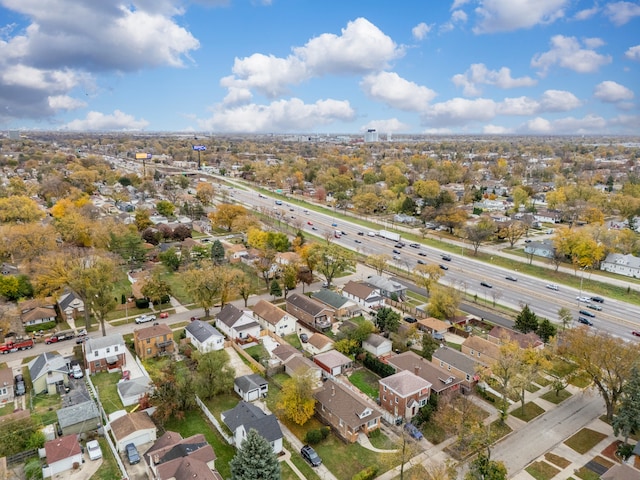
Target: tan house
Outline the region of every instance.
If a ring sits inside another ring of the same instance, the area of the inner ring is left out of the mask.
[[[313,395],[316,400],[316,415],[325,423],[330,426],[344,440],[351,443],[356,442],[360,433],[367,434],[380,428],[382,414],[377,410],[376,406],[341,384],[329,379],[324,384],[321,389],[315,391]]]
[[[269,331],[281,337],[295,333],[296,319],[292,316],[282,309],[263,299],[260,299],[253,308],[253,314],[254,318],[260,325],[263,330]]]
[[[505,341],[514,341],[518,343],[521,348],[531,348],[540,349],[544,348],[544,343],[538,335],[534,332],[530,332],[526,334],[500,326],[494,326],[491,331],[487,335],[487,340],[498,345],[505,343]]]
[[[307,343],[303,344],[303,348],[312,355],[316,355],[333,349],[334,342],[328,337],[322,334],[318,333],[313,333],[309,338]]]
[[[120,452],[124,451],[127,444],[132,443],[137,447],[156,440],[157,434],[157,428],[150,416],[145,412],[137,411],[120,416],[116,419],[110,421],[110,428],[116,443],[116,449]]]
[[[467,338],[461,345],[461,352],[488,365],[492,364],[499,360],[500,356],[500,346],[476,335]]]
[[[436,395],[452,394],[459,391],[463,379],[444,369],[430,362],[424,358],[411,351],[407,351],[387,358],[387,363],[393,367],[397,372],[402,371],[409,371],[422,378],[431,384],[431,392]]]
[[[55,322],[57,314],[55,306],[56,300],[52,297],[48,297],[43,299],[37,298],[18,303],[18,308],[20,312],[20,317],[23,325],[28,326],[51,322]]]
[[[2,368],[0,371],[0,406],[4,406],[6,404],[14,400],[14,379],[13,372],[11,368]]]
[[[334,310],[319,302],[310,298],[305,295],[295,293],[288,296],[286,300],[286,311],[303,323],[310,326],[321,330],[330,328],[332,324],[334,315]]]
[[[486,367],[488,365],[449,347],[443,346],[436,350],[433,354],[431,362],[454,375],[463,379],[463,389],[468,391],[476,384],[479,379],[477,372],[478,369]]]
[[[172,355],[175,350],[175,345],[173,339],[173,333],[170,327],[165,324],[159,324],[148,327],[134,330],[134,345],[136,353],[141,360],[167,355]]]
[[[430,334],[436,339],[443,339],[445,334],[451,326],[449,324],[438,319],[431,317],[426,318],[418,320],[418,328],[422,331]]]
[[[379,380],[379,391],[380,405],[396,418],[403,418],[408,421],[417,414],[420,408],[426,405],[430,395],[431,383],[416,375],[408,370],[404,370]]]

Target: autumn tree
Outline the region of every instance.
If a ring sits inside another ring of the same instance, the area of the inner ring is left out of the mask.
[[[319,248],[319,260],[316,268],[319,273],[324,276],[328,284],[330,285],[335,277],[343,273],[349,269],[353,269],[355,266],[355,258],[353,253],[334,244],[330,243]]]
[[[508,415],[509,403],[509,396],[513,393],[516,388],[518,376],[521,372],[523,361],[523,353],[518,343],[514,341],[502,343],[499,350],[499,357],[490,367],[490,369],[481,371],[481,375],[490,377],[497,383],[497,389],[501,395],[501,400],[498,406],[501,420],[504,421]]]
[[[135,211],[134,219],[134,223],[139,232],[141,232],[150,227],[153,226],[153,222],[150,219],[151,212],[149,210],[142,208]]]
[[[386,254],[375,254],[367,257],[366,262],[371,267],[375,270],[377,275],[381,276],[387,268],[391,257]]]
[[[313,276],[313,273],[316,269],[321,257],[321,248],[319,244],[315,243],[306,243],[299,248],[297,252],[300,257],[302,262],[307,268],[311,276]]]
[[[212,184],[208,182],[199,182],[196,186],[196,198],[205,206],[210,204],[215,194],[215,190]]]
[[[229,354],[224,350],[219,350],[195,355],[196,367],[195,381],[197,394],[202,399],[209,400],[218,395],[233,391],[235,371],[231,364]]]
[[[567,329],[566,328],[570,326],[573,321],[573,316],[570,309],[566,307],[561,307],[558,311],[558,318],[562,327],[563,331]]]
[[[532,384],[536,382],[541,373],[551,369],[552,365],[547,357],[546,353],[541,350],[531,347],[525,349],[521,349],[521,364],[514,384],[516,388],[515,391],[521,402],[521,410],[524,415],[525,403],[525,394]]]
[[[156,269],[150,277],[144,280],[144,284],[141,289],[141,293],[156,305],[158,305],[162,312],[162,300],[171,295],[172,291],[171,285],[167,281],[163,279],[160,273]]]
[[[179,419],[183,419],[186,413],[196,406],[195,397],[195,383],[193,379],[193,375],[190,371],[183,363],[175,362],[169,362],[164,367],[159,374],[160,380],[150,398],[150,402],[156,408],[152,417],[162,425],[172,418]]]
[[[433,264],[417,264],[413,271],[415,284],[421,287],[423,287],[430,295],[431,287],[437,283],[444,274],[443,270],[438,267],[440,266]]]
[[[45,213],[32,198],[22,195],[16,195],[3,198],[0,198],[0,222],[5,223],[29,223],[38,221],[44,217]]]
[[[277,408],[285,417],[298,425],[303,425],[313,416],[316,402],[313,396],[313,391],[314,387],[311,375],[307,374],[295,375],[283,382],[282,387],[277,397]]]
[[[491,459],[482,452],[478,457],[471,462],[469,466],[469,469],[465,476],[465,480],[507,480],[507,471],[506,467],[502,461],[489,460]]]
[[[56,233],[52,225],[42,225],[38,223],[26,223],[22,224],[11,224],[0,226],[0,236],[4,239],[0,247],[3,255],[8,257],[13,264],[23,261],[31,262],[38,257],[56,249]]]
[[[636,364],[638,356],[638,348],[636,344],[623,342],[607,333],[585,327],[570,329],[564,332],[559,347],[559,352],[576,365],[580,371],[590,379],[591,383],[588,387],[595,386],[605,402],[607,420],[612,420],[621,397],[624,385],[630,378],[632,368]]]
[[[282,278],[284,294],[284,298],[286,299],[290,291],[296,288],[298,281],[298,274],[299,268],[297,264],[293,263],[288,263],[283,266],[281,274]]]
[[[468,217],[467,213],[463,209],[451,204],[446,204],[446,206],[441,207],[435,217],[435,221],[439,224],[446,227],[451,235],[455,229],[460,228],[466,221]]]
[[[194,301],[196,303],[204,309],[205,316],[208,317],[218,295],[220,286],[217,278],[218,270],[212,265],[197,269],[193,267],[179,275],[187,291]]]
[[[220,204],[214,212],[210,213],[208,216],[212,223],[212,224],[223,228],[230,232],[235,220],[239,217],[248,215],[247,209],[241,205],[229,204]]]
[[[251,279],[248,274],[244,273],[239,279],[237,285],[237,289],[238,293],[244,302],[244,307],[247,307],[249,297],[254,293],[255,293],[255,289]]]
[[[453,318],[457,312],[460,301],[460,294],[456,289],[449,287],[438,285],[432,288],[429,299],[429,304],[428,308],[430,316],[444,320],[444,319]]]
[[[465,234],[467,238],[472,246],[474,251],[474,255],[476,255],[481,244],[489,239],[494,233],[496,229],[495,222],[491,219],[483,216],[477,223],[465,226]]]
[[[498,233],[498,237],[506,239],[509,243],[510,247],[513,248],[516,242],[518,242],[526,233],[528,229],[527,225],[524,222],[516,220],[508,223],[507,225],[499,229]]]

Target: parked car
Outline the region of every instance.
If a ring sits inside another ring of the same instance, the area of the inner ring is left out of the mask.
[[[422,433],[416,426],[411,423],[406,423],[404,427],[405,429],[411,437],[417,440],[421,440],[423,438],[423,434]]]
[[[26,385],[24,381],[23,376],[22,374],[17,374],[14,379],[15,383],[15,394],[16,396],[20,396],[25,395],[26,391]]]
[[[196,316],[192,316],[191,318],[190,316],[190,321],[192,322],[198,320],[200,320],[200,318]]]
[[[156,315],[150,314],[148,315],[144,314],[146,315],[141,315],[135,318],[135,323],[138,324],[154,321],[156,320]]]
[[[578,316],[578,322],[582,324],[584,324],[588,326],[592,326],[593,324],[590,320],[584,317],[580,316],[579,318]]]
[[[405,322],[410,323],[416,323],[417,321],[417,319],[413,317],[409,316],[405,316],[404,319]]]
[[[78,379],[83,378],[84,374],[82,368],[77,364],[76,364],[72,366],[71,376],[72,374],[73,378]]]
[[[312,447],[308,445],[304,445],[301,450],[301,455],[311,466],[316,467],[322,465],[322,460],[316,452]]]
[[[91,440],[86,443],[86,449],[90,460],[96,460],[102,458],[102,454],[100,446],[98,441],[96,440]]]
[[[308,335],[305,333],[301,333],[300,335],[300,339],[302,343],[307,343],[309,339]]]
[[[168,312],[163,312],[161,313],[160,313],[159,317],[162,318],[168,318],[169,314]]]
[[[133,443],[130,443],[126,445],[125,449],[127,458],[130,465],[132,465],[136,464],[140,462],[140,457],[136,447]]]

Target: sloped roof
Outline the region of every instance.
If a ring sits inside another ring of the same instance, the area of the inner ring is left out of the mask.
[[[28,368],[32,382],[51,371],[52,372],[69,373],[67,362],[61,355],[49,352],[45,352],[28,363]]]
[[[364,340],[363,344],[364,343],[366,343],[376,348],[386,343],[390,343],[392,342],[388,339],[378,334],[372,333]]]
[[[473,375],[475,374],[476,365],[479,364],[485,365],[483,362],[478,362],[470,357],[456,350],[446,347],[439,347],[433,354],[432,357],[435,360],[440,360],[458,369],[466,374]]]
[[[316,364],[307,358],[301,355],[295,355],[288,358],[284,363],[287,369],[291,371],[296,375],[304,374],[311,369],[315,371],[320,371],[320,367]]]
[[[463,380],[452,373],[430,362],[410,350],[388,358],[387,363],[394,367],[397,371],[408,370],[419,376],[432,384],[431,390],[438,393],[462,382]]]
[[[426,328],[431,331],[436,332],[443,332],[447,331],[450,325],[438,319],[431,317],[426,318],[418,320],[418,324]]]
[[[144,340],[154,338],[161,336],[168,335],[172,336],[172,330],[168,325],[163,323],[159,323],[158,325],[154,325],[134,330],[137,334],[136,337],[140,340]]]
[[[282,431],[274,415],[268,415],[259,408],[245,401],[240,401],[237,406],[232,409],[222,413],[223,421],[229,428],[234,433],[238,427],[243,426],[247,432],[251,429],[255,429],[261,436],[270,442],[282,438]]]
[[[326,352],[320,353],[314,356],[313,360],[321,363],[329,368],[333,368],[339,366],[351,364],[353,362],[350,358],[336,350],[331,350]]]
[[[260,299],[253,308],[253,312],[259,317],[263,319],[267,322],[272,325],[276,325],[280,320],[288,314],[282,309],[263,299]]]
[[[370,285],[363,283],[350,281],[343,287],[342,292],[349,294],[361,299],[366,299],[372,296],[376,292],[376,288]]]
[[[317,300],[330,307],[336,309],[342,308],[351,301],[345,297],[329,289],[324,288],[312,293],[312,298]]]
[[[372,405],[360,398],[353,392],[348,389],[341,384],[329,379],[323,384],[322,388],[314,392],[314,396],[320,405],[347,424],[352,430],[377,418],[381,417],[381,413]]]
[[[45,442],[44,447],[48,464],[52,464],[58,461],[75,456],[81,453],[81,448],[79,443],[77,434],[70,434]]]
[[[96,423],[95,420],[98,419],[98,423],[100,423],[99,419],[100,415],[94,401],[92,399],[78,404],[62,408],[57,411],[58,422],[61,428],[63,428],[85,422],[91,422]]]
[[[327,346],[334,343],[329,337],[319,333],[314,333],[308,338],[308,343],[319,350],[323,349]]]
[[[376,288],[389,292],[399,292],[407,289],[406,286],[398,282],[382,276],[377,275],[373,275],[367,278],[367,283]]]
[[[194,320],[185,327],[185,330],[191,334],[195,339],[202,343],[213,337],[218,337],[223,338],[223,335],[213,326],[207,322],[199,320]]]
[[[232,304],[226,304],[215,317],[228,327],[233,328],[235,324],[243,315],[243,311],[239,309]]]
[[[0,387],[6,386],[9,385],[13,385],[14,381],[13,369],[6,367],[8,368],[4,368],[0,369]]]
[[[413,394],[422,390],[427,390],[431,388],[431,383],[407,370],[403,370],[387,377],[380,379],[379,383],[384,386],[404,397]]]
[[[58,299],[58,304],[61,310],[63,311],[72,303],[76,300],[80,301],[84,306],[84,303],[73,291],[69,290],[65,290],[62,295]]]
[[[261,386],[268,385],[268,382],[265,378],[258,374],[251,374],[238,377],[234,380],[234,384],[243,392],[247,392],[252,390],[259,389]]]
[[[326,310],[333,310],[325,305],[304,295],[295,293],[288,296],[287,299],[287,304],[290,304],[311,315],[315,317],[321,313]]]
[[[151,379],[146,376],[141,377],[137,377],[130,380],[124,381],[117,383],[117,389],[120,394],[123,398],[141,395],[145,393],[153,390],[153,384]]]
[[[154,423],[147,413],[138,411],[123,416],[111,422],[110,425],[113,433],[116,439],[122,439],[135,432],[148,429],[157,429]]]
[[[85,344],[85,349],[87,356],[92,352],[96,350],[116,345],[124,347],[124,342],[123,338],[121,334],[112,334],[107,336],[93,337],[88,339]],[[120,353],[124,353],[123,349]]]
[[[489,357],[496,360],[500,358],[500,347],[494,343],[490,342],[490,341],[478,336],[473,335],[464,340],[462,344],[464,346]]]
[[[538,347],[545,344],[535,332],[530,332],[526,334],[513,330],[499,326],[494,326],[487,336],[498,339],[501,344],[503,339],[507,338],[511,341],[517,342],[520,346],[522,348]]]
[[[56,312],[54,308],[50,307],[36,307],[21,315],[21,319],[23,323],[35,320],[54,317],[56,316]]]
[[[303,355],[297,349],[290,345],[286,344],[281,344],[272,351],[272,354],[278,358],[282,361],[287,361],[291,356],[298,355]]]
[[[622,464],[616,464],[600,476],[601,480],[638,480],[640,477],[640,471],[629,465],[624,463]]]

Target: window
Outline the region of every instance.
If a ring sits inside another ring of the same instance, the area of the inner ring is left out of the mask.
[[[100,363],[101,362],[97,361],[95,362],[94,363],[94,367],[96,368],[100,368]]]
[[[150,344],[151,343],[151,339],[149,337],[146,341],[147,344]]]
[[[114,348],[114,351],[117,352],[118,352],[118,348],[117,344]]]
[[[466,380],[469,381],[471,380],[470,376],[468,373],[466,376]]]
[[[8,391],[9,390],[5,387],[1,389],[0,390],[0,395],[7,395]]]
[[[451,369],[451,366],[449,365],[448,364],[447,368],[450,372]]]
[[[480,351],[479,353],[478,351],[477,356],[480,357],[481,355]]]
[[[383,387],[383,391],[386,392],[387,390],[387,388],[385,384]]]
[[[378,420],[376,419],[372,420],[371,420],[367,423],[367,427],[369,428],[376,427],[378,423]]]
[[[473,356],[474,355],[474,351],[472,348],[470,351],[470,355]]]
[[[339,421],[339,426],[342,427],[343,426],[343,422],[341,418]]]
[[[146,354],[147,353],[149,356],[152,352],[152,349],[151,348],[147,348]]]
[[[421,407],[425,405],[426,405],[427,402],[426,399],[421,399],[419,403],[420,407]]]
[[[399,402],[399,400],[397,396],[395,398],[395,403],[398,404]]]
[[[386,401],[386,395],[383,395],[383,401]]]
[[[440,367],[444,367],[444,362],[442,361],[440,361]]]
[[[106,351],[107,354],[110,353],[110,348],[108,347],[107,346]]]
[[[98,357],[99,352],[97,351],[95,351],[94,354],[95,357]]]

